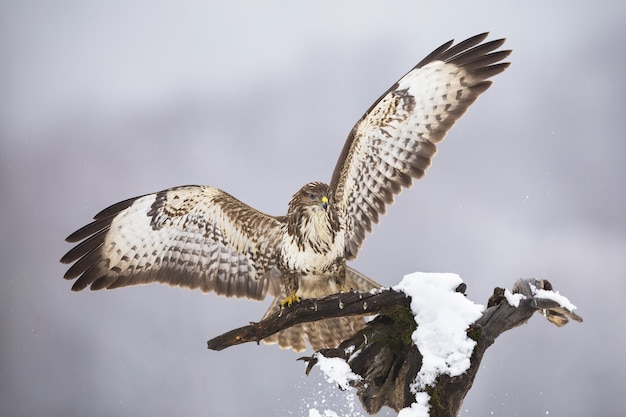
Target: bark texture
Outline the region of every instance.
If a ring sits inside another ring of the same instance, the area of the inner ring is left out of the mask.
[[[377,315],[365,328],[333,349],[324,349],[309,357],[299,358],[308,362],[307,373],[315,366],[319,354],[328,357],[338,357],[346,360],[354,373],[363,379],[351,383],[355,388],[365,410],[374,415],[385,405],[397,411],[415,402],[415,396],[410,387],[421,367],[422,356],[410,337],[417,326],[410,308],[410,299],[403,293],[388,288],[377,292],[363,293],[338,293],[319,299],[307,299],[262,321],[230,331],[209,341],[207,346],[214,351],[247,342],[259,342],[264,338],[296,324],[332,317],[362,315]],[[471,387],[485,352],[501,333],[526,323],[535,312],[539,312],[556,326],[563,326],[571,319],[582,323],[581,317],[549,298],[541,298],[536,295],[536,289],[552,291],[552,285],[546,280],[525,279],[517,281],[511,290],[512,294],[524,294],[517,307],[510,305],[503,288],[495,288],[484,314],[467,329],[467,336],[477,342],[472,354],[470,368],[462,375],[451,377],[445,374],[439,375],[434,385],[425,388],[430,397],[430,416],[457,416],[464,398]],[[465,283],[455,290],[464,293]]]

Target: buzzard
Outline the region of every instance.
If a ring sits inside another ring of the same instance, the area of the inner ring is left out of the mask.
[[[285,216],[271,216],[254,209],[222,190],[209,186],[182,186],[118,202],[95,215],[94,221],[68,236],[67,242],[80,242],[60,259],[64,263],[73,263],[64,276],[67,280],[76,279],[71,290],[114,288],[156,282],[225,295],[261,300],[268,294],[275,298],[265,316],[304,298],[318,297],[346,290],[367,291],[380,285],[346,265],[346,261],[355,259],[366,235],[402,189],[423,176],[437,150],[436,146],[466,110],[491,84],[490,78],[506,69],[510,64],[502,61],[511,51],[499,50],[505,39],[485,42],[485,32],[454,45],[450,40],[428,55],[381,96],[353,127],[340,155],[329,185],[318,181],[306,184],[292,196]],[[334,347],[364,326],[363,318],[333,318],[297,326],[271,336],[266,342],[300,351],[309,343],[314,350]]]

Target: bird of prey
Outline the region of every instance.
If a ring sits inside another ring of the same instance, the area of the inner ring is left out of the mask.
[[[346,261],[354,260],[368,232],[401,190],[423,176],[437,150],[436,146],[468,108],[491,84],[490,78],[506,69],[510,64],[502,61],[511,51],[499,50],[505,39],[487,41],[485,32],[454,45],[451,40],[432,52],[401,78],[370,107],[352,129],[340,155],[329,185],[321,182],[307,183],[292,196],[284,216],[271,216],[254,209],[222,190],[209,186],[182,186],[122,201],[103,210],[94,217],[94,221],[68,236],[67,242],[80,242],[60,260],[64,263],[73,263],[63,278],[75,280],[72,290],[114,288],[156,282],[230,296],[260,300],[269,294],[275,298],[265,316],[304,298],[313,298],[348,290],[367,291],[380,285],[346,265]],[[298,351],[305,350],[307,340],[314,350],[335,347],[365,325],[362,317],[328,319],[296,326],[275,334],[264,341]]]

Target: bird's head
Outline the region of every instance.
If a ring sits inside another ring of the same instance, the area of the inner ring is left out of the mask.
[[[287,216],[287,223],[288,233],[292,236],[296,236],[300,245],[309,245],[319,251],[328,251],[335,242],[335,236],[339,232],[340,226],[336,210],[333,206],[334,201],[330,187],[326,184],[319,182],[312,182],[302,187],[292,198],[289,204]]]
[[[319,182],[311,182],[302,187],[292,198],[289,204],[289,208],[288,213],[300,212],[304,210],[312,214],[318,213],[320,209],[327,213],[331,203],[331,191],[329,185]]]

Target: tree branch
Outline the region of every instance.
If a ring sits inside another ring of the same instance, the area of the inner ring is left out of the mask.
[[[409,301],[405,294],[388,289],[384,289],[376,292],[363,293],[353,292],[333,294],[320,299],[306,299],[290,307],[286,308],[262,321],[257,323],[252,322],[247,326],[232,330],[212,339],[207,342],[209,349],[219,351],[232,346],[249,342],[259,342],[266,337],[300,323],[310,322],[333,317],[345,317],[359,315],[374,315],[394,306],[402,305],[408,309]]]
[[[314,321],[331,317],[379,314],[366,327],[335,349],[323,349],[310,357],[300,358],[308,362],[307,375],[321,356],[343,358],[360,378],[350,383],[354,387],[366,411],[373,415],[386,405],[398,411],[411,405],[417,399],[411,387],[422,365],[422,356],[410,337],[417,326],[410,308],[410,300],[404,293],[390,289],[384,289],[376,292],[364,293],[338,293],[319,299],[307,299],[260,322],[228,332],[209,341],[208,347],[216,351],[230,346],[253,341],[257,342],[277,332],[299,323]],[[476,341],[469,369],[461,375],[453,377],[446,374],[440,374],[433,385],[424,389],[430,396],[430,416],[456,416],[467,393],[471,387],[486,349],[504,332],[526,323],[535,312],[539,312],[556,326],[563,326],[571,319],[582,323],[582,318],[550,296],[553,287],[547,280],[517,280],[511,293],[501,288],[496,288],[482,316],[467,329],[467,336]],[[455,291],[464,293],[465,285],[463,284]]]

